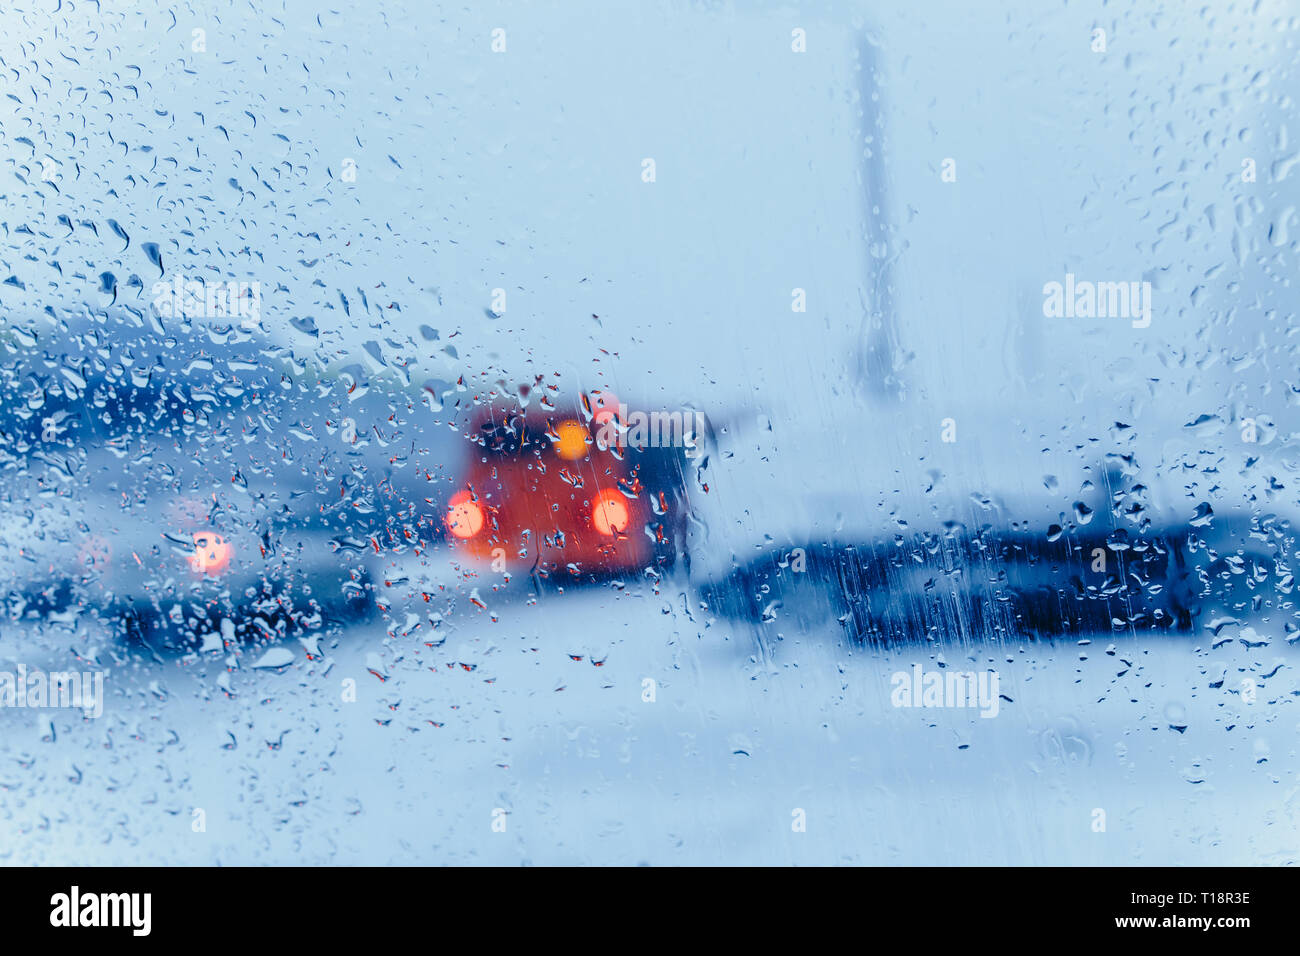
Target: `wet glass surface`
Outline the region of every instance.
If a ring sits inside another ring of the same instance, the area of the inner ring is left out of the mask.
[[[13,0],[0,20],[0,859],[7,863],[1070,864],[1294,863],[1300,850],[1295,584],[1297,495],[1298,7],[1288,2],[1168,6],[904,4],[490,4],[242,5]]]

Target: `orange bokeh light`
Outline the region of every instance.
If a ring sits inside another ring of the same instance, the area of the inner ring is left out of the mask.
[[[483,528],[485,521],[484,512],[477,503],[473,501],[471,493],[463,490],[450,499],[446,520],[447,527],[451,534],[460,539],[469,539],[478,534]]]
[[[571,420],[560,424],[557,429],[558,440],[554,443],[558,454],[567,460],[579,460],[587,455],[587,429],[580,422]]]
[[[614,490],[607,490],[599,493],[593,503],[592,512],[592,525],[601,535],[612,536],[624,532],[630,523],[630,514],[626,500],[622,494]]]

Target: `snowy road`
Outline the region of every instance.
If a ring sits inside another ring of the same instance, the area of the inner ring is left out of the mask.
[[[998,669],[1006,699],[993,720],[973,710],[895,708],[890,701],[890,674],[933,660],[915,650],[891,653],[848,647],[833,632],[765,638],[684,612],[680,594],[650,595],[628,588],[510,603],[448,621],[442,646],[367,632],[344,635],[323,662],[301,653],[281,671],[253,670],[242,660],[227,697],[215,687],[220,661],[111,671],[106,714],[96,722],[54,717],[55,737],[28,712],[5,712],[6,863],[125,863],[144,858],[171,863],[741,863],[1078,864],[1295,862],[1300,854],[1295,650],[1284,645],[1249,649],[1234,640],[1210,652],[1191,640],[1105,645],[984,649],[978,662]],[[1257,702],[1245,705],[1233,687],[1236,673],[1260,678]],[[356,703],[341,703],[347,678],[356,680]],[[1105,832],[1093,832],[1096,809],[1105,810]],[[194,832],[196,807],[204,812],[205,832]],[[797,810],[804,810],[805,833],[793,830]]]

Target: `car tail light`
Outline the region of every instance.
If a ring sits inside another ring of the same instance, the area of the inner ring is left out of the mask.
[[[629,509],[626,500],[621,493],[615,490],[601,491],[596,497],[592,509],[592,524],[596,531],[605,536],[613,536],[623,532],[627,529],[630,519]]]
[[[196,572],[216,576],[228,570],[233,554],[233,546],[224,537],[213,532],[204,531],[193,534],[194,550],[189,556],[190,567]]]
[[[460,539],[471,539],[483,529],[485,518],[482,508],[473,500],[470,492],[464,491],[456,494],[450,500],[446,517],[446,524],[451,534]]]

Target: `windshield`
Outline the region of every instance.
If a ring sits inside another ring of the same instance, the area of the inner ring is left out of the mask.
[[[0,11],[0,596],[0,773],[11,863],[1148,864],[1292,862],[1299,832],[1294,807],[1296,481],[1297,37],[1295,10],[1282,1],[1197,7],[980,4],[417,4],[379,0],[361,7],[66,0]],[[77,673],[77,695],[27,698],[30,674]]]

